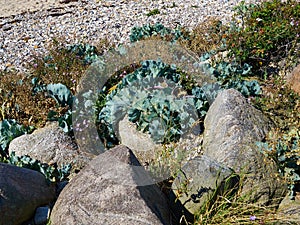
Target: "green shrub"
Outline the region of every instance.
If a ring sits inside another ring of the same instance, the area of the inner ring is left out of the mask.
[[[201,65],[206,73],[215,77],[217,82],[208,84],[204,83],[201,87],[197,85],[189,75],[182,73],[175,67],[169,66],[159,61],[144,61],[141,66],[129,74],[126,73],[124,78],[120,81],[114,78],[115,86],[105,85],[96,104],[98,108],[96,110],[98,117],[97,122],[101,139],[108,147],[118,143],[114,127],[121,118],[128,114],[129,120],[137,125],[137,129],[149,133],[154,141],[160,143],[167,143],[178,140],[181,135],[186,132],[186,128],[192,129],[197,120],[203,121],[205,115],[208,109],[209,105],[217,95],[219,91],[223,89],[234,88],[240,91],[246,97],[253,96],[257,96],[261,94],[261,88],[259,84],[256,80],[248,80],[247,76],[251,75],[251,66],[248,65],[240,66],[236,63],[221,62],[215,63],[205,63]],[[210,57],[210,53],[202,57],[202,62]],[[196,111],[196,115],[191,112],[191,109]],[[189,122],[188,118],[193,118]],[[202,122],[198,123],[202,127]],[[107,87],[110,87],[107,92]]]
[[[226,35],[226,43],[231,55],[242,62],[246,62],[253,66],[257,70],[261,72],[261,74],[266,72],[270,75],[267,69],[270,65],[271,62],[278,62],[290,54],[294,52],[296,44],[300,42],[300,5],[298,1],[292,0],[284,2],[280,0],[272,0],[270,1],[265,1],[260,4],[254,5],[247,5],[243,2],[236,8],[237,16],[241,17],[242,21],[241,27],[235,22],[228,33]]]
[[[227,31],[227,27],[224,26],[221,21],[215,18],[213,18],[205,21],[197,25],[197,26],[193,28],[191,32],[188,32],[188,34],[184,34],[189,38],[180,39],[179,42],[182,46],[190,50],[200,56],[206,53],[207,52],[215,51],[216,52],[224,50],[224,43],[225,41],[224,36]]]
[[[149,17],[152,16],[159,14],[160,14],[160,13],[159,9],[155,9],[151,10],[149,13],[145,14]]]
[[[108,49],[113,46],[105,39],[100,40],[98,45],[94,46],[87,44],[79,44],[67,45],[65,40],[53,40],[52,45],[48,49],[48,55],[43,57],[35,56],[33,61],[30,66],[30,70],[32,71],[32,77],[36,77],[40,82],[44,84],[57,83],[61,83],[67,86],[74,94],[76,91],[76,87],[78,83],[84,74],[89,65],[96,60],[97,60],[98,56]]]
[[[300,129],[300,98],[299,94],[298,94],[293,91],[287,86],[282,78],[279,80],[275,80],[273,79],[263,84],[261,97],[255,98],[253,102],[253,105],[263,112],[272,119],[278,129],[280,129],[283,133],[289,131],[293,127]]]
[[[59,83],[60,84],[49,84],[46,86],[46,90],[49,97],[53,98],[57,103],[58,104],[58,108],[61,107],[65,107],[65,109],[62,113],[54,111],[49,111],[48,116],[48,120],[54,121],[58,121],[59,126],[63,128],[63,131],[67,133],[71,133],[73,131],[72,120],[72,112],[73,96],[70,90],[64,85]]]

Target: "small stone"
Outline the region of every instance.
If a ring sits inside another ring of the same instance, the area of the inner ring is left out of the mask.
[[[11,29],[12,29],[12,25],[11,24],[7,24],[2,27],[3,31],[7,31]]]
[[[71,2],[78,2],[78,0],[62,0],[58,2],[62,4],[67,4]]]
[[[64,188],[65,188],[68,183],[68,181],[61,181],[63,182],[59,182],[57,185],[57,189],[56,190],[58,196]]]
[[[288,75],[287,81],[288,79],[288,84],[290,84],[292,89],[299,94],[300,94],[300,64],[294,68],[290,75]]]
[[[46,224],[50,216],[50,207],[48,206],[44,206],[46,207],[38,207],[36,210],[35,216],[34,217],[34,221],[35,225],[41,225]]]

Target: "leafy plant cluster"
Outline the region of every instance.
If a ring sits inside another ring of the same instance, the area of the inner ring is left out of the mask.
[[[296,49],[300,42],[299,33],[300,35],[300,4],[295,0],[284,1],[278,0],[271,0],[269,1],[263,1],[262,3],[255,5],[254,4],[246,5],[244,1],[238,6],[236,8],[236,15],[242,19],[241,24],[234,22],[229,32],[224,36],[228,50],[229,50],[231,55],[242,62],[246,62],[254,67],[259,71],[265,73],[271,62],[277,62],[291,55],[299,55]]]
[[[48,182],[59,182],[67,179],[70,174],[72,168],[71,164],[63,165],[59,168],[56,163],[51,165],[44,163],[41,162],[26,155],[20,156],[16,156],[14,152],[13,152],[9,155],[4,157],[0,157],[0,162],[5,163],[6,163],[20,167],[30,169],[39,172],[44,175]]]
[[[52,98],[53,99],[54,99],[57,104],[57,108],[62,107],[64,108],[64,110],[60,112],[58,112],[54,110],[50,110],[47,117],[49,121],[58,121],[59,125],[59,126],[63,128],[64,132],[68,133],[72,132],[73,128],[72,127],[72,112],[73,96],[70,90],[64,85],[60,83],[56,84],[50,84],[46,85],[44,84],[40,84],[36,78],[33,78],[32,81],[33,87],[34,85],[33,92],[35,93],[39,92],[43,92],[47,93],[47,96]]]
[[[94,62],[98,59],[99,54],[96,47],[88,44],[75,44],[73,45],[67,46],[66,50],[70,53],[73,54],[75,54],[75,56],[81,59],[84,65],[88,65]]]
[[[160,13],[159,9],[154,9],[152,10],[145,15],[149,17],[151,16],[155,16],[154,15],[160,14]]]
[[[196,120],[187,122],[186,118],[195,118],[189,114],[188,109],[196,107],[198,119],[203,120],[209,106],[208,102],[212,102],[220,90],[230,88],[234,88],[240,91],[247,97],[261,95],[261,88],[257,80],[246,80],[252,75],[251,66],[247,64],[241,66],[237,63],[223,61],[215,63],[210,63],[206,62],[203,67],[208,76],[210,75],[216,78],[216,82],[211,84],[205,84],[200,87],[189,79],[183,79],[187,76],[180,76],[175,70],[166,72],[165,65],[161,62],[146,61],[142,63],[142,67],[125,76],[121,82],[111,87],[112,92],[105,99],[105,95],[100,96],[101,108],[98,107],[98,123],[101,137],[106,140],[105,143],[117,143],[114,125],[127,113],[130,121],[136,124],[138,129],[144,132],[148,132],[154,141],[164,143],[177,140],[184,130],[182,124],[188,124],[189,129]],[[141,40],[152,36],[161,35],[162,37],[171,31],[160,24],[153,25],[146,25],[142,27],[136,27],[132,29],[131,37],[131,41]],[[185,97],[179,100],[172,100],[167,98],[174,98],[173,93],[175,89],[181,89],[189,95],[194,97]],[[211,57],[213,53],[206,53],[201,56],[201,61],[205,61]],[[167,82],[159,83],[157,79],[159,77],[174,83],[170,84]],[[150,32],[135,32],[144,29]],[[183,114],[187,117],[183,118]],[[167,75],[168,73],[173,75]],[[163,76],[158,74],[164,74]]]
[[[204,65],[204,69],[205,73],[214,77],[218,80],[216,83],[220,86],[217,90],[234,88],[242,93],[245,97],[256,96],[260,95],[262,90],[260,85],[258,81],[254,79],[248,79],[252,76],[252,67],[246,63],[241,66],[237,63],[233,62],[220,61],[222,62],[217,62],[213,64],[207,63]],[[212,90],[209,90],[210,94],[215,96],[218,94]]]
[[[300,113],[300,96],[290,89],[288,85],[284,84],[282,80],[276,81],[273,80],[266,84],[264,88],[265,95],[255,100],[254,104],[266,114],[270,116],[276,125],[276,129],[272,131],[265,141],[262,143],[258,143],[258,145],[263,152],[274,159],[278,165],[280,174],[285,177],[289,185],[291,196],[292,199],[297,191],[299,191],[300,185],[299,174],[300,176],[300,163],[299,159],[300,155],[299,148]]]
[[[72,91],[75,92],[75,86],[86,68],[91,62],[97,59],[97,50],[94,46],[80,44],[70,46],[66,48],[61,48],[59,44],[54,42],[55,46],[50,51],[48,56],[41,58],[36,58],[32,64],[32,71],[30,75],[26,75],[12,72],[1,74],[0,81],[0,94],[1,114],[2,120],[0,124],[0,161],[27,168],[36,170],[45,175],[48,180],[54,182],[66,179],[69,174],[71,168],[70,164],[58,169],[57,165],[48,165],[26,156],[16,157],[14,153],[8,154],[8,146],[11,140],[25,133],[30,133],[36,127],[43,126],[47,120],[53,121],[54,120],[58,122],[65,132],[72,132],[72,114],[71,109],[73,101],[73,95]]]
[[[253,76],[252,70],[252,66],[246,63],[242,65],[235,61],[230,62],[224,61],[220,61],[215,63],[211,62],[210,63],[206,62],[203,68],[205,72],[208,76],[214,76],[217,80],[217,84],[206,85],[202,88],[206,90],[206,94],[211,96],[212,100],[217,94],[217,90],[233,88],[238,89],[245,97],[254,96],[258,96],[261,92],[261,88],[257,80],[253,79],[249,80],[249,77]],[[205,61],[211,58],[221,50],[224,43],[223,33],[225,32],[221,22],[213,20],[208,22],[210,25],[203,31],[199,32],[201,26],[197,27],[195,33],[183,33],[182,31],[172,40],[178,40],[180,37],[180,43],[184,46],[195,51],[200,54],[200,61]],[[163,37],[172,31],[160,24],[150,25],[149,24],[142,27],[133,27],[130,37],[132,42],[159,35]],[[202,48],[200,44],[195,42],[195,36],[197,41],[208,43],[214,43],[215,49]],[[207,28],[209,34],[213,35],[215,31],[222,36],[214,37],[209,39],[203,32],[207,32]],[[136,32],[139,30],[149,30],[149,32]],[[204,49],[208,52],[203,52]],[[153,33],[152,29],[155,30]]]
[[[131,31],[130,36],[130,40],[131,42],[135,42],[141,40],[154,36],[156,36],[160,37],[165,40],[171,41],[175,41],[179,39],[188,39],[189,37],[180,29],[170,29],[159,23],[157,23],[153,25],[149,24],[144,25],[140,27],[137,26],[132,28]]]
[[[14,152],[8,154],[8,148],[9,144],[13,139],[26,133],[31,133],[34,127],[26,127],[23,125],[18,124],[15,120],[4,120],[0,122],[0,162],[7,163],[21,167],[31,169],[39,172],[43,174],[49,182],[56,182],[64,180],[70,175],[71,168],[71,164],[64,165],[60,168],[58,168],[57,164],[51,165],[46,164],[32,158],[26,155],[24,156],[16,156]]]
[[[26,133],[28,133],[32,132],[33,128],[34,127],[26,127],[23,125],[18,124],[16,120],[10,119],[12,120],[4,120],[0,122],[0,156],[4,157],[8,155],[7,149],[8,149],[9,144],[13,139]]]
[[[296,129],[291,129],[290,131],[279,135],[275,133],[270,135],[267,142],[262,143],[262,142],[257,143],[261,151],[271,157],[276,161],[279,166],[279,171],[281,175],[287,179],[289,185],[290,193],[290,198],[294,200],[296,188],[300,189],[299,188],[300,184],[300,131]]]
[[[127,114],[130,121],[136,124],[138,130],[149,133],[153,140],[160,143],[175,141],[184,133],[190,129],[196,124],[198,119],[203,119],[208,109],[208,103],[204,93],[200,87],[195,87],[190,96],[185,90],[181,76],[177,71],[175,66],[169,66],[160,61],[143,61],[141,67],[137,69],[132,73],[127,75],[106,98],[106,104],[101,110],[98,116],[98,121],[100,128],[102,138],[107,139],[109,143],[117,143],[114,125]]]

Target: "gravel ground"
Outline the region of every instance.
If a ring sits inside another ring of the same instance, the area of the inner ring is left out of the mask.
[[[118,43],[127,43],[129,40],[129,35],[130,31],[133,26],[140,26],[147,23],[154,23],[159,22],[168,27],[184,26],[190,28],[192,28],[209,17],[218,17],[224,22],[228,21],[233,12],[232,10],[235,5],[241,1],[234,0],[153,0],[109,1],[89,0],[83,1],[65,0],[59,2],[70,2],[68,3],[53,4],[43,5],[38,12],[35,5],[32,9],[24,12],[16,11],[12,11],[11,16],[7,11],[0,19],[0,71],[11,68],[15,68],[19,70],[24,70],[32,58],[32,54],[45,54],[47,45],[51,42],[54,37],[62,37],[68,43],[88,42],[95,45],[102,38],[107,37],[111,42]],[[148,17],[146,14],[154,9],[158,9],[160,14]],[[0,8],[5,2],[5,0],[0,0]],[[250,3],[260,2],[260,0],[245,2]]]

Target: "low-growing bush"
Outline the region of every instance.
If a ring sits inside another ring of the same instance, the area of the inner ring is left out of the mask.
[[[56,96],[64,96],[67,89],[71,91],[68,95],[75,94],[79,80],[84,75],[85,71],[90,64],[97,59],[98,55],[101,54],[111,46],[108,42],[102,39],[99,43],[99,48],[86,44],[65,45],[55,40],[49,48],[49,52],[47,56],[35,56],[30,68],[30,74],[26,74],[14,71],[8,72],[3,72],[0,77],[0,93],[1,119],[15,119],[21,124],[28,126],[40,127],[44,126],[47,120],[58,120],[65,129],[70,131],[70,126],[66,127],[66,120],[69,125],[71,121],[70,111],[71,107],[71,102],[62,103]],[[50,85],[58,85],[60,84],[66,87],[57,91],[51,95]]]
[[[254,98],[252,102],[255,107],[264,112],[275,124],[277,128],[284,132],[289,131],[292,127],[300,129],[300,96],[288,87],[283,79],[279,78],[278,80],[274,79],[264,82],[262,86],[262,95],[258,98]]]
[[[152,10],[146,14],[148,17],[153,16],[159,14],[160,14],[160,13],[159,9],[154,9]]]
[[[236,14],[242,21],[240,25],[236,20],[233,24],[230,31],[225,34],[226,44],[227,48],[232,56],[238,61],[245,62],[253,66],[259,73],[258,75],[263,77],[270,76],[270,62],[275,63],[280,61],[291,54],[295,54],[300,55],[295,50],[300,41],[300,5],[298,1],[294,0],[285,1],[277,0],[270,0],[254,5],[255,4],[246,5],[244,1],[238,6],[236,8]]]
[[[261,97],[256,99],[253,101],[254,105],[260,109],[274,121],[276,127],[268,136],[264,142],[258,144],[261,151],[276,161],[279,167],[280,174],[286,179],[289,186],[291,199],[295,196],[296,191],[300,191],[300,154],[299,147],[300,113],[300,96],[287,86],[282,79],[278,80],[273,80],[266,83],[263,88],[263,93]]]
[[[46,98],[45,93],[41,92],[34,94],[33,90],[33,86],[31,82],[31,77],[21,74],[7,73],[0,77],[0,94],[1,116],[1,120],[8,119],[14,119],[20,123],[26,126],[31,126],[40,127],[44,125],[47,120],[48,113],[46,109],[59,111],[56,106],[54,99]]]
[[[221,21],[215,18],[213,18],[199,24],[194,28],[193,28],[191,32],[186,32],[189,38],[181,39],[180,39],[179,43],[183,46],[200,56],[208,52],[215,51],[215,52],[224,50],[224,41],[225,43],[224,35],[227,29],[223,26]]]

